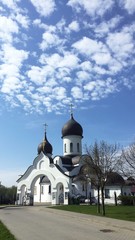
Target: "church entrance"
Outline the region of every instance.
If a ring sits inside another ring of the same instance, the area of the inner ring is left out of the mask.
[[[52,202],[51,191],[51,183],[49,179],[46,175],[38,175],[40,176],[36,176],[33,180],[31,186],[31,192],[33,196],[33,204],[35,205],[46,204],[50,204]]]

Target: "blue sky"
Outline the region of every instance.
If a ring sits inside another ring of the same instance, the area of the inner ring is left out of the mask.
[[[135,138],[135,106],[134,108],[135,97],[135,0],[129,0],[39,0],[0,0],[0,129],[1,127],[0,136],[0,180],[3,185],[10,186],[15,185],[19,174],[22,174],[33,161],[37,154],[37,150],[38,144],[42,141],[44,134],[44,123],[48,123],[47,132],[47,137],[53,147],[53,156],[62,154],[62,147],[61,130],[64,124],[70,117],[70,104],[73,103],[74,118],[82,125],[84,133],[83,144],[89,145],[96,140],[104,140],[110,143],[118,143],[123,146],[130,144]]]

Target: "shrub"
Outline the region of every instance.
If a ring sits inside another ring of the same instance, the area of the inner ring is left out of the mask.
[[[135,205],[135,196],[128,196],[122,195],[118,197],[118,200],[120,200],[123,206],[124,205]]]

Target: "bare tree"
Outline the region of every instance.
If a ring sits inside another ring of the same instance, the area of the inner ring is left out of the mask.
[[[122,150],[122,153],[120,157],[121,169],[122,173],[126,176],[128,177],[132,177],[135,178],[135,142],[133,142],[130,146]]]
[[[104,189],[107,178],[111,172],[116,171],[118,162],[117,161],[117,155],[119,147],[118,145],[114,144],[108,144],[108,143],[104,141],[100,141],[99,144],[96,140],[94,144],[94,145],[89,146],[85,146],[85,150],[86,154],[83,158],[83,162],[86,164],[88,173],[89,173],[91,180],[91,181],[96,188],[97,188],[98,194],[98,213],[100,210],[100,196],[99,194],[101,189],[102,208],[102,214],[105,215],[104,193]]]

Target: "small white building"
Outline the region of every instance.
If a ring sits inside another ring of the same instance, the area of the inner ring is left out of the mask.
[[[47,139],[46,130],[43,142],[39,144],[38,149],[38,154],[33,163],[26,171],[17,181],[17,204],[27,205],[44,204],[50,204],[54,205],[59,204],[69,204],[69,199],[73,198],[77,198],[79,196],[83,196],[86,198],[93,197],[97,198],[97,190],[92,187],[90,181],[86,181],[82,173],[83,167],[81,159],[82,153],[82,147],[83,129],[81,125],[75,120],[71,112],[71,117],[63,127],[62,129],[63,149],[63,156],[58,156],[52,157],[52,146]],[[105,186],[105,203],[114,203],[115,193],[117,196],[121,194],[123,185],[124,183],[122,179],[116,179],[119,181],[112,182]]]

